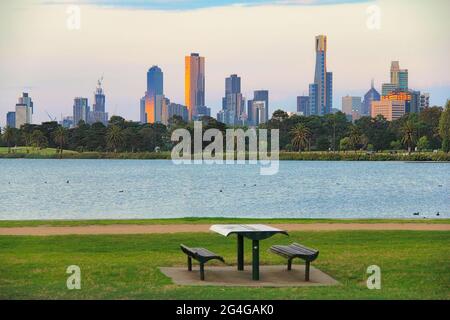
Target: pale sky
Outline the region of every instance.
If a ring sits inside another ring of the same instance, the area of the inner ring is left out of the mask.
[[[221,107],[225,77],[235,73],[242,77],[242,90],[246,99],[251,99],[254,90],[265,89],[270,91],[271,112],[278,108],[295,112],[297,95],[307,94],[308,88],[314,77],[314,37],[320,33],[328,36],[328,70],[334,72],[334,107],[341,108],[341,97],[347,94],[361,96],[370,88],[370,81],[374,77],[377,90],[381,91],[381,82],[389,82],[389,69],[391,60],[399,60],[401,68],[409,69],[410,88],[431,93],[431,104],[443,105],[450,96],[450,36],[450,21],[447,16],[450,11],[450,0],[391,0],[369,1],[310,0],[238,1],[225,0],[213,1],[158,0],[154,1],[128,1],[98,0],[72,1],[80,7],[80,30],[70,30],[67,26],[69,1],[14,0],[0,2],[0,125],[5,126],[7,111],[13,111],[18,95],[27,90],[35,103],[34,123],[49,121],[46,111],[60,120],[61,115],[71,115],[74,96],[88,97],[91,106],[97,79],[103,75],[108,112],[134,120],[139,120],[139,100],[145,90],[147,69],[153,65],[159,65],[164,73],[164,94],[174,102],[184,103],[184,56],[196,51],[206,58],[206,101],[214,117]],[[368,8],[375,5],[381,12],[380,29],[372,29],[367,26]]]

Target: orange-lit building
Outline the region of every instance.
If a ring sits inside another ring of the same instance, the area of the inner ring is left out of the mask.
[[[373,101],[371,108],[371,115],[374,119],[377,115],[381,115],[389,121],[392,121],[401,118],[405,113],[405,105],[406,105],[404,100],[397,100],[383,99],[380,101]]]
[[[147,123],[153,123],[162,122],[163,118],[163,113],[165,110],[165,106],[166,100],[164,96],[165,95],[156,95],[153,97],[148,97],[150,96],[145,97],[145,113],[147,117]]]
[[[191,55],[185,57],[185,105],[187,106],[189,113],[189,120],[192,120],[198,114],[197,109],[205,106],[205,57],[200,57],[198,53],[192,53]]]
[[[381,100],[388,100],[407,101],[411,101],[411,96],[410,92],[400,91],[394,91],[390,93],[381,97]]]

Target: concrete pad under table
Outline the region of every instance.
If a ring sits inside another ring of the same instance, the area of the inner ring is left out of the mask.
[[[262,287],[291,287],[314,286],[328,286],[340,284],[336,280],[318,269],[311,266],[310,273],[310,281],[305,283],[305,276],[304,265],[294,265],[291,271],[286,271],[286,265],[282,265],[260,266],[260,280],[256,281],[252,280],[252,271],[250,266],[246,266],[245,271],[238,271],[235,266],[209,266],[205,265],[205,281],[200,281],[198,266],[194,266],[192,272],[188,271],[186,267],[159,267],[160,271],[171,279],[177,285],[231,286]]]

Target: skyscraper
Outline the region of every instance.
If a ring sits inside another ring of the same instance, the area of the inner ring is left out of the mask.
[[[16,116],[15,112],[8,112],[7,115],[6,125],[11,128],[15,128],[16,126]]]
[[[400,69],[399,61],[392,61],[390,71],[390,83],[386,83],[382,84],[382,95],[384,96],[389,94],[394,91],[408,91],[408,69]]]
[[[145,102],[146,98],[145,96],[140,99],[140,123],[145,124],[143,123],[147,123],[147,117],[145,109]]]
[[[267,122],[268,121],[270,117],[269,104],[269,91],[267,90],[255,90],[254,93],[253,101],[264,101],[265,103],[265,107],[264,105],[265,110],[265,114],[264,119],[261,123]]]
[[[342,112],[346,114],[349,120],[353,121],[359,119],[361,115],[361,97],[356,97],[346,95],[348,96],[342,97]]]
[[[106,111],[105,113],[106,107],[105,108],[106,103],[106,99],[102,86],[103,76],[102,78],[98,80],[96,90],[94,94],[94,99],[93,110],[88,112],[88,123],[92,124],[98,122],[100,122],[107,126],[108,122],[108,114]]]
[[[428,93],[422,93],[420,97],[420,111],[422,111],[424,109],[429,108],[430,102],[430,94]]]
[[[410,105],[409,111],[406,112],[417,113],[421,111],[420,105],[421,101],[421,92],[416,90],[410,90],[409,92],[411,96]]]
[[[248,125],[256,126],[260,124],[265,123],[269,120],[268,116],[269,114],[268,110],[269,106],[269,90],[255,90],[254,93],[253,99],[248,101],[247,107],[248,121]]]
[[[189,111],[189,121],[196,117],[198,114],[197,108],[201,107],[205,107],[205,58],[200,56],[198,53],[191,53],[191,55],[185,57],[185,104]]]
[[[374,119],[378,115],[382,115],[386,120],[391,121],[396,120],[402,117],[405,113],[405,101],[399,100],[389,100],[385,100],[377,101],[372,102],[371,111],[371,115]]]
[[[80,121],[88,122],[88,116],[89,112],[88,99],[86,98],[80,97],[76,97],[75,99],[74,97],[73,114],[73,121],[75,126],[79,126],[78,125]]]
[[[29,97],[28,93],[23,93],[21,97],[18,98],[18,102],[15,107],[15,128],[19,128],[23,125],[32,123],[32,116],[34,107],[33,104],[31,97]]]
[[[316,61],[314,81],[314,84],[310,85],[310,114],[317,115],[323,115],[331,113],[332,105],[332,73],[327,71],[327,59],[326,55],[327,51],[327,37],[324,35],[320,35],[315,38]]]
[[[379,92],[374,88],[374,82],[372,79],[371,85],[371,89],[364,95],[364,99],[361,110],[361,115],[364,116],[370,116],[371,114],[371,106],[373,101],[379,101],[381,97],[380,96]]]
[[[140,102],[140,114],[141,122],[146,123],[153,123],[162,121],[162,115],[164,104],[163,81],[163,74],[162,69],[155,65],[148,70],[147,75],[147,89],[145,95]]]
[[[164,94],[163,85],[163,73],[160,67],[159,67],[155,65],[148,70],[147,75],[147,94],[150,98],[156,95],[162,95]]]
[[[309,96],[298,96],[297,99],[297,112],[300,113],[301,113],[306,116],[307,115],[309,115]]]
[[[229,77],[225,79],[225,95],[222,100],[222,109],[217,116],[218,120],[222,122],[230,125],[234,125],[243,124],[244,118],[246,118],[245,109],[245,100],[242,95],[241,90],[241,78],[234,74]]]
[[[162,113],[165,109],[164,104],[165,106],[165,99],[164,95],[159,94],[152,97],[150,97],[146,96],[145,101],[145,111],[147,119],[146,123],[153,123],[162,122],[163,117]]]
[[[257,126],[260,124],[267,122],[266,115],[266,101],[251,100],[249,101],[248,102],[248,124],[251,126]]]

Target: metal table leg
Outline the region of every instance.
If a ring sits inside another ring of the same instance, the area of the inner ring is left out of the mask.
[[[238,271],[243,271],[244,269],[244,237],[241,235],[237,235],[237,265]]]
[[[259,280],[259,240],[253,240],[252,243],[252,276],[253,280]]]

